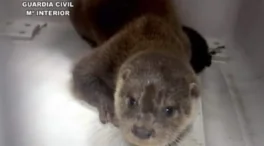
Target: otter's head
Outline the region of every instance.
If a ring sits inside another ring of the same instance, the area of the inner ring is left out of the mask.
[[[192,124],[196,114],[195,109],[198,104],[199,91],[195,76],[189,66],[175,58],[157,53],[146,53],[133,58],[126,62],[121,68],[118,75],[115,96],[115,103],[116,115],[119,121],[120,128],[125,138],[131,143],[140,146],[165,146],[178,140],[189,126]]]

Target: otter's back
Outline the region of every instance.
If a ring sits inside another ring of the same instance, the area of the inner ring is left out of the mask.
[[[174,24],[178,24],[177,21],[176,14],[175,14],[170,0],[90,0],[86,1],[82,0],[75,0],[76,5],[83,5],[80,7],[86,7],[81,11],[79,7],[74,10],[75,13],[71,16],[73,21],[77,22],[77,27],[82,27],[81,31],[92,31],[87,29],[92,29],[93,35],[97,39],[102,39],[98,42],[102,42],[102,40],[110,38],[113,35],[127,24],[137,18],[143,15],[154,15],[159,16],[172,22],[172,20]],[[177,25],[174,27],[177,28]]]

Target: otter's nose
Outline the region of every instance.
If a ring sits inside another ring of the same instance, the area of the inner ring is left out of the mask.
[[[149,130],[143,127],[141,127],[133,126],[132,131],[133,134],[137,137],[141,139],[148,139],[154,134],[154,130]]]

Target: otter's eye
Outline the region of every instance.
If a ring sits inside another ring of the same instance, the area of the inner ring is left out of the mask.
[[[174,113],[175,109],[172,107],[166,107],[164,110],[164,111],[167,117],[168,116],[172,116]]]
[[[135,99],[131,97],[129,97],[128,100],[128,106],[130,107],[134,107],[137,103]]]

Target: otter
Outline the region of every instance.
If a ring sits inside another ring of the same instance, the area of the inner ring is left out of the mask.
[[[188,38],[183,29],[171,0],[78,0],[73,0],[74,6],[71,10],[71,20],[76,31],[87,40],[97,46],[95,50],[82,58],[75,65],[73,69],[73,88],[75,93],[78,93],[78,98],[85,101],[99,110],[99,117],[102,123],[112,123],[118,127],[128,142],[140,146],[166,146],[179,141],[188,130],[197,114],[196,108],[199,104],[200,88],[196,74],[191,65],[191,46]]]
[[[186,34],[190,42],[191,46],[191,65],[195,72],[195,73],[199,75],[200,73],[204,71],[206,67],[210,67],[212,62],[212,55],[209,51],[209,47],[205,39],[202,35],[192,28],[185,26],[183,26],[183,30]],[[80,35],[82,38],[84,40],[90,44],[90,46],[95,47],[97,46],[95,42],[85,37]]]
[[[209,47],[206,40],[205,39],[201,34],[192,28],[191,27],[183,26],[183,31],[185,32],[189,39],[191,46],[191,65],[197,75],[204,71],[206,67],[210,67],[212,62],[212,55],[209,51]]]
[[[113,2],[109,2],[105,0],[98,0],[84,4],[81,3],[80,0],[74,0],[74,8],[71,8],[71,20],[74,25],[74,27],[78,33],[88,44],[94,48],[98,47],[102,43],[107,40],[122,27],[125,22],[128,21],[131,15],[128,10],[132,8],[127,5],[130,4],[135,7],[136,2],[127,2],[115,0]],[[212,59],[212,55],[209,53],[209,49],[208,45],[206,41],[202,35],[192,28],[187,26],[182,26],[183,31],[187,36],[190,42],[191,48],[191,64],[196,74],[200,74],[206,67],[210,67]],[[119,12],[123,12],[120,15]],[[107,15],[104,19],[104,15]]]

